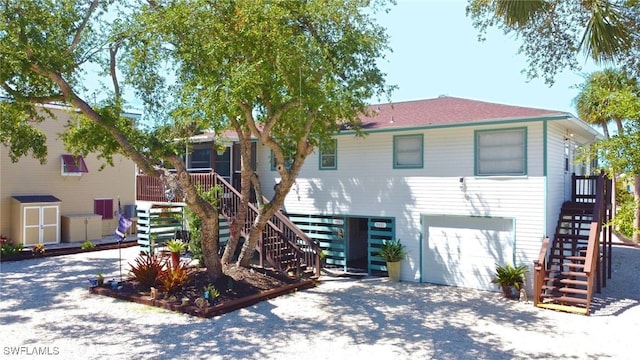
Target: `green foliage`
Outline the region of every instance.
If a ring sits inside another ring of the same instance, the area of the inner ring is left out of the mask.
[[[405,249],[405,245],[401,244],[399,239],[398,241],[384,241],[380,249],[375,255],[384,258],[388,262],[395,262],[403,260],[408,255]]]
[[[142,253],[134,259],[134,264],[129,263],[130,269],[131,279],[136,281],[143,287],[147,289],[157,284],[166,266],[166,261],[161,258],[157,255],[150,255],[146,253]]]
[[[200,266],[204,266],[204,261],[202,249],[202,220],[191,208],[185,208],[185,214],[190,234],[190,240],[188,244],[188,248],[191,253],[194,260],[197,260]],[[218,204],[218,200],[222,191],[221,187],[217,186],[204,191],[198,186],[198,193],[207,201],[217,208]]]
[[[636,204],[632,198],[620,203],[615,216],[611,221],[611,225],[616,229],[623,235],[628,238],[632,238],[634,230],[634,216],[636,209]],[[636,230],[640,232],[640,229]]]
[[[525,280],[525,276],[529,271],[528,267],[524,265],[520,265],[515,267],[508,263],[503,266],[496,265],[496,270],[492,282],[498,284],[502,286],[514,286],[519,290]]]
[[[580,92],[574,101],[580,118],[592,124],[601,125],[606,139],[610,137],[607,126],[609,122],[615,121],[617,126],[618,133],[624,133],[622,120],[638,118],[640,113],[640,102],[637,100],[640,95],[640,89],[636,79],[629,76],[625,71],[616,69],[605,69],[605,70],[594,72],[585,77],[585,82],[578,87]]]
[[[167,247],[170,252],[177,253],[181,253],[187,249],[188,244],[178,239],[172,239],[167,242]]]
[[[193,268],[191,268],[188,264],[184,263],[180,263],[176,266],[167,268],[159,274],[158,281],[159,287],[167,293],[167,295],[173,294],[177,290],[181,288],[182,286],[188,282],[193,272]]]
[[[0,243],[1,247],[0,256],[9,258],[10,257],[15,255],[19,253],[23,250],[23,246],[22,244],[18,244],[14,245],[10,242],[8,238],[3,236],[0,236]]]
[[[123,154],[134,160],[141,172],[159,177],[162,170],[157,164],[170,164],[176,169],[175,176],[183,176],[184,160],[179,156],[185,147],[183,140],[213,128],[219,134],[233,128],[246,143],[256,138],[274,150],[278,164],[285,164],[285,153],[294,155],[294,165],[282,174],[290,185],[315,146],[330,138],[345,124],[357,130],[361,113],[372,98],[381,98],[394,88],[385,84],[385,75],[376,65],[389,49],[386,31],[375,22],[375,13],[388,6],[385,0],[235,1],[180,0],[167,2],[91,2],[76,0],[45,1],[21,0],[0,3],[0,87],[0,95],[9,98],[4,104],[12,111],[0,111],[1,134],[0,141],[9,145],[12,159],[31,154],[43,160],[46,154],[45,137],[30,127],[38,122],[32,103],[66,103],[80,112],[60,136],[68,150],[78,156],[93,153],[111,165],[115,154]],[[134,94],[145,106],[145,125],[122,115],[127,106],[123,94],[126,86],[127,94]],[[84,89],[85,70],[94,68],[99,72],[100,89]],[[187,205],[195,208],[204,221],[217,221],[208,217],[214,211],[188,195]],[[209,242],[195,232],[194,253],[199,257],[200,241]],[[280,194],[267,210],[280,208],[284,197]],[[183,185],[185,193],[193,194],[195,185]],[[174,175],[167,173],[165,180],[176,185]],[[214,254],[206,254],[215,263]]]
[[[83,250],[87,250],[95,248],[95,246],[90,240],[86,240],[86,241],[82,243],[81,248]]]
[[[630,2],[626,3],[606,1],[576,1],[554,0],[517,1],[505,0],[470,0],[466,10],[467,15],[471,18],[474,26],[479,32],[479,39],[483,41],[489,28],[496,27],[508,35],[522,40],[519,52],[527,56],[528,68],[523,70],[529,79],[543,77],[548,84],[553,84],[556,75],[566,69],[579,70],[585,55],[598,63],[613,63],[625,66],[636,75],[640,75],[640,46],[638,42],[640,8]]]
[[[206,285],[204,288],[205,297],[207,297],[212,300],[217,298],[221,295],[220,294],[219,290],[215,288],[216,287],[211,284]]]

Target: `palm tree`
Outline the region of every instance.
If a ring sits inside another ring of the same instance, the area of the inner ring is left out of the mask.
[[[631,47],[634,34],[633,27],[628,26],[631,19],[626,15],[626,6],[604,0],[580,1],[554,0],[532,0],[528,1],[496,0],[491,1],[483,0],[471,0],[470,5],[488,6],[499,19],[507,26],[514,29],[530,26],[544,18],[546,22],[561,21],[553,16],[560,5],[572,7],[576,16],[583,17],[586,21],[582,30],[582,35],[578,48],[597,62],[615,59],[618,55]],[[629,2],[628,6],[633,6]]]
[[[606,139],[610,138],[608,126],[611,121],[615,122],[618,134],[624,134],[623,120],[627,119],[629,115],[629,107],[638,101],[640,93],[636,79],[631,77],[622,70],[612,69],[606,69],[602,71],[595,72],[586,77],[586,81],[579,86],[580,92],[574,101],[579,117],[592,125],[598,125],[602,126],[604,135]]]
[[[610,139],[608,128],[610,122],[615,122],[618,135],[624,135],[624,120],[637,121],[640,104],[640,88],[636,79],[631,77],[623,70],[607,69],[602,71],[595,72],[589,75],[580,87],[580,92],[574,100],[579,117],[591,124],[602,125],[605,141]],[[640,175],[634,174],[634,199],[638,205],[640,198]],[[634,228],[640,228],[640,208],[637,204],[634,216]],[[640,242],[640,234],[635,230],[632,239],[636,242]],[[613,176],[614,182],[618,174],[614,172]],[[613,210],[617,209],[614,198]]]

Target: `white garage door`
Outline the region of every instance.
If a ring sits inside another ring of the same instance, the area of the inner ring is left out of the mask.
[[[509,218],[496,218],[438,215],[423,216],[423,249],[422,278],[423,282],[464,287],[485,290],[498,291],[497,285],[491,283],[496,264],[513,263],[515,253],[514,220]]]

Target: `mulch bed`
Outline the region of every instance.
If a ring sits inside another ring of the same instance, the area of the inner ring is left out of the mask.
[[[162,308],[204,318],[209,318],[247,307],[271,298],[316,286],[317,281],[312,279],[303,280],[291,278],[267,269],[255,268],[243,268],[235,266],[230,266],[225,269],[225,275],[213,283],[209,282],[204,269],[196,269],[188,284],[178,291],[171,295],[157,294],[155,299],[152,298],[149,289],[144,289],[135,282],[131,280],[117,282],[117,289],[113,288],[111,282],[101,286],[90,287],[90,293]],[[220,291],[220,295],[212,304],[203,299],[204,286],[211,284]],[[189,299],[184,305],[182,299]]]

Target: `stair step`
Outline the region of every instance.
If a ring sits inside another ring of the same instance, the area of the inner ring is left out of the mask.
[[[587,299],[569,296],[562,296],[554,298],[554,301],[561,303],[565,303],[580,304],[585,305],[589,302],[588,301]]]
[[[566,259],[574,261],[582,261],[582,262],[586,261],[586,257],[582,256],[567,256]]]
[[[585,264],[575,263],[563,263],[562,266],[579,269],[584,269]]]
[[[581,280],[567,279],[560,279],[559,281],[561,284],[577,286],[582,286],[587,287],[588,285],[588,281]]]
[[[583,307],[577,307],[557,304],[551,303],[539,303],[536,307],[543,308],[553,310],[566,312],[579,314],[586,315],[589,313],[587,309]]]
[[[584,277],[588,279],[588,275],[587,274],[583,272],[571,271],[561,271],[560,274],[564,276]]]
[[[587,295],[588,293],[588,291],[584,289],[579,289],[571,287],[564,287],[557,289],[561,292],[565,293],[574,294]]]

